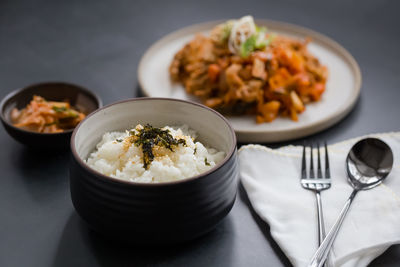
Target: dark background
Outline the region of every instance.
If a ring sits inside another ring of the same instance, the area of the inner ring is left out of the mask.
[[[358,60],[363,76],[363,82],[360,99],[354,109],[343,121],[331,128],[306,139],[327,140],[331,143],[365,134],[399,130],[400,68],[400,42],[399,17],[400,2],[396,1],[238,1],[104,1],[0,1],[0,99],[14,89],[42,81],[65,81],[80,84],[96,92],[106,104],[122,99],[140,95],[136,72],[140,57],[151,44],[166,34],[185,26],[210,20],[236,18],[249,14],[255,17],[283,21],[307,27],[327,35],[343,45]],[[4,130],[0,130],[0,215],[0,266],[248,266],[290,266],[289,262],[271,238],[267,224],[260,220],[251,208],[244,190],[240,187],[238,198],[232,212],[214,231],[204,237],[182,246],[163,248],[134,248],[111,243],[88,231],[73,209],[69,194],[68,181],[68,153],[50,153],[30,151],[10,138]],[[400,262],[400,246],[393,246],[370,266],[398,266]],[[297,140],[290,143],[299,143],[303,140]]]

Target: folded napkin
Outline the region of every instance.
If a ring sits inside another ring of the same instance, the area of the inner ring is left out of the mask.
[[[294,266],[307,266],[317,247],[318,240],[317,227],[317,219],[315,193],[311,191],[303,189],[300,184],[300,178],[302,147],[298,146],[289,146],[274,150],[260,145],[246,145],[239,150],[239,157],[241,180],[253,207],[259,216],[269,224],[272,236]],[[366,266],[376,257],[385,251],[389,246],[400,243],[400,132],[394,133],[377,134],[368,136],[379,138],[384,141],[392,148],[394,156],[394,163],[392,171],[383,183],[375,188],[365,191],[360,191],[355,198],[339,232],[330,255],[331,263],[335,266]],[[332,181],[331,188],[321,193],[326,230],[328,232],[334,223],[348,197],[352,191],[352,187],[348,184],[345,168],[345,160],[348,152],[352,146],[364,136],[328,146]],[[325,152],[321,149],[322,157]]]

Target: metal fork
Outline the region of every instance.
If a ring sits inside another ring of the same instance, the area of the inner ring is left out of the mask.
[[[329,189],[331,185],[330,172],[328,151],[326,142],[324,142],[325,152],[325,177],[323,177],[321,167],[321,163],[320,150],[319,143],[317,143],[317,176],[315,177],[314,169],[313,154],[313,144],[310,145],[310,164],[309,175],[307,178],[306,155],[306,147],[307,146],[303,145],[303,150],[301,170],[301,184],[303,188],[314,191],[316,196],[317,207],[318,227],[319,245],[321,244],[325,236],[325,226],[323,216],[322,205],[321,200],[321,196],[320,192],[324,190]],[[328,263],[328,260],[325,262]],[[327,266],[327,264],[324,265]]]

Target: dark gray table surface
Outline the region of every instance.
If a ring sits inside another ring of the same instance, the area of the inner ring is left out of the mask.
[[[361,97],[354,109],[344,120],[333,127],[306,139],[327,139],[330,143],[365,134],[399,130],[400,100],[400,33],[398,19],[399,1],[393,1],[218,1],[214,0],[184,1],[27,1],[23,2],[0,0],[0,98],[12,90],[36,82],[54,80],[73,82],[90,88],[102,98],[105,104],[140,95],[136,71],[141,56],[150,45],[164,35],[185,26],[210,20],[234,18],[249,14],[262,18],[284,21],[311,28],[333,38],[350,51],[360,65],[363,76]],[[233,210],[214,231],[199,239],[184,245],[161,248],[138,248],[110,243],[88,230],[75,212],[70,199],[68,181],[68,153],[50,153],[30,151],[9,137],[4,130],[0,130],[0,164],[1,168],[0,187],[0,266],[226,266],[290,266],[289,262],[270,235],[268,225],[261,220],[251,208],[245,192],[241,186]],[[400,246],[394,246],[373,262],[370,266],[400,266]],[[297,140],[290,143],[299,143],[303,140]]]

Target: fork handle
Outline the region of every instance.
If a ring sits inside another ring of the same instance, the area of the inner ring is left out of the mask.
[[[320,192],[316,192],[317,208],[318,227],[319,246],[322,243],[325,236],[325,227],[323,215],[321,197]]]
[[[318,236],[319,240],[318,245],[320,246],[322,243],[324,239],[326,234],[325,231],[325,226],[323,212],[322,205],[321,196],[319,191],[316,192],[317,207],[317,211],[318,227]],[[324,265],[324,267],[329,267],[329,260],[327,259]]]
[[[331,248],[339,230],[348,211],[352,202],[358,191],[357,189],[354,189],[348,200],[346,202],[338,218],[326,237],[314,255],[309,264],[308,267],[321,267],[324,263]]]

